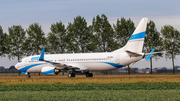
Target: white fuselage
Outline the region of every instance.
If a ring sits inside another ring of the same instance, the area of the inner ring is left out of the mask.
[[[136,62],[140,60],[144,57],[144,53],[142,53],[143,46],[145,35],[147,23],[148,18],[142,18],[140,22],[133,33],[125,46],[112,52],[100,53],[88,53],[68,54],[56,54],[44,55],[44,47],[40,57],[39,55],[26,57],[27,58],[22,59],[22,62],[17,63],[15,67],[23,73],[41,72],[43,74],[55,74],[58,72],[56,71],[70,70],[74,72],[78,71],[85,72],[86,72],[87,76],[88,77],[92,77],[92,74],[88,74],[87,72],[92,71],[99,71],[110,70],[120,68],[125,66]],[[74,77],[74,75],[72,72],[72,77]],[[68,76],[71,77],[71,74]]]
[[[87,53],[69,54],[56,54],[44,55],[44,59],[51,62],[59,63],[80,68],[81,71],[97,71],[110,70],[120,68],[137,61],[142,59],[142,57],[131,57],[126,53],[116,53],[110,52],[108,53]],[[52,66],[52,64],[43,61],[39,61],[39,55],[35,55],[37,56],[30,56],[22,59],[22,61],[16,64],[16,68],[23,72],[41,72],[41,69],[46,66]]]

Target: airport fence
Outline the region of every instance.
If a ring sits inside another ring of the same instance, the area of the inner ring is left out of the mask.
[[[95,75],[112,75],[114,74],[119,75],[117,74],[122,75],[120,74],[128,75],[128,73],[129,75],[128,70],[114,70],[110,71],[105,71],[91,72]],[[15,70],[2,70],[4,71],[0,71],[0,76],[18,76],[25,75],[20,72],[21,71]],[[173,70],[169,69],[165,70],[152,70],[152,74],[173,74]],[[130,74],[146,74],[150,74],[150,70],[130,70]],[[65,72],[61,72],[57,75],[66,75],[69,73]],[[31,73],[31,75],[39,75],[39,76],[43,74],[39,73]],[[175,70],[175,74],[180,74],[180,70]],[[81,75],[80,73],[79,75]]]

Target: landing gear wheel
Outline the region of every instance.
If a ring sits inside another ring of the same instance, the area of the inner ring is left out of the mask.
[[[71,77],[75,77],[75,73],[69,73],[68,75],[69,79]]]
[[[27,74],[27,78],[30,78],[32,76],[28,75]]]
[[[31,77],[29,72],[27,75],[27,78],[30,78]]]
[[[91,73],[86,73],[86,77],[93,77],[93,74]]]

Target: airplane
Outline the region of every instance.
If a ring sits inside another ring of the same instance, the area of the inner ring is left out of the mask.
[[[68,72],[68,77],[75,77],[76,73],[83,73],[88,77],[93,77],[92,71],[104,71],[111,70],[124,67],[125,66],[136,63],[138,61],[144,59],[147,54],[142,52],[146,29],[148,18],[142,18],[135,30],[128,41],[125,46],[121,48],[111,52],[91,53],[83,53],[63,54],[50,54],[44,55],[45,50],[43,47],[42,53],[39,55],[29,56],[22,59],[22,61],[18,62],[15,66],[16,69],[20,70],[23,74],[27,74],[27,77],[30,78],[30,73],[41,73],[45,75],[56,75],[61,72]],[[151,55],[150,54],[146,60],[150,59]]]

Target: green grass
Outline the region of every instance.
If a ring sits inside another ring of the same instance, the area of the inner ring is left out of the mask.
[[[8,91],[0,92],[0,101],[87,101],[85,100],[92,101],[121,101],[133,101],[131,100],[140,101],[176,101],[180,100],[180,90],[119,90],[121,91],[115,90],[103,90],[97,91],[93,90],[89,91],[80,91],[76,90],[78,91]]]
[[[129,83],[109,84],[63,84],[43,85],[0,85],[0,101],[52,101],[72,101],[70,100],[77,101],[87,101],[85,100],[94,101],[100,101],[98,100],[105,101],[115,101],[119,100],[124,101],[134,100],[139,101],[169,101],[180,101],[180,83],[172,83],[165,82],[161,83]]]
[[[0,91],[70,91],[83,90],[87,91],[86,90],[90,91],[88,90],[180,90],[180,83],[174,83],[165,82],[161,83],[128,83],[110,84],[61,84],[43,85],[0,85]]]

